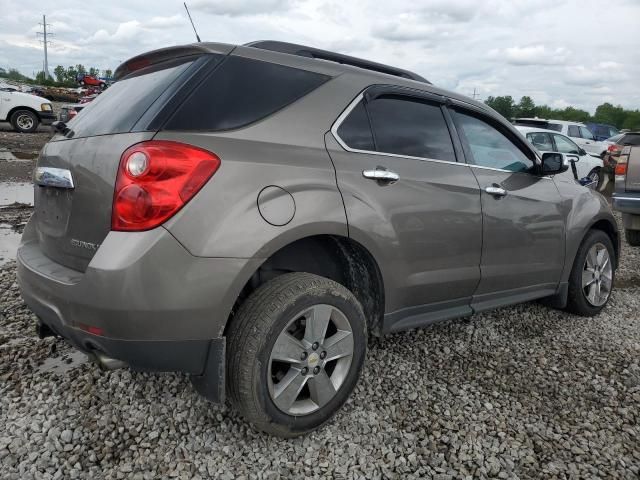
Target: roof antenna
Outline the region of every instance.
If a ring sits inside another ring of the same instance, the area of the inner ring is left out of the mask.
[[[187,6],[186,2],[184,2],[184,6],[187,13],[192,26],[195,34],[196,36],[197,42],[201,42],[201,40],[197,32],[194,24]]]

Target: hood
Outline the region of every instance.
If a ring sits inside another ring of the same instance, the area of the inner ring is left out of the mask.
[[[22,99],[24,102],[41,103],[51,103],[51,101],[45,98],[35,95],[27,93],[21,92],[4,92],[16,98]]]

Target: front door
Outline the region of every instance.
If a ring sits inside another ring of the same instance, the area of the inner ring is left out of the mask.
[[[565,231],[560,195],[553,180],[538,174],[534,154],[521,139],[500,123],[477,112],[456,108],[453,113],[455,123],[465,149],[465,157],[470,164],[480,186],[483,222],[483,240],[481,266],[481,279],[472,304],[475,309],[480,310],[555,293],[564,265]]]
[[[336,168],[338,185],[344,200],[350,236],[368,248],[376,257],[385,276],[385,311],[394,314],[385,319],[387,330],[406,328],[413,322],[419,324],[429,312],[437,315],[446,310],[452,316],[470,313],[469,303],[480,279],[480,259],[482,228],[479,187],[471,169],[463,163],[457,162],[452,140],[442,107],[438,102],[398,95],[380,95],[374,99],[359,99],[346,111],[326,137],[327,148]]]

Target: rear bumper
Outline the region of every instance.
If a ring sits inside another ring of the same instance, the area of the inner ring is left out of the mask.
[[[257,260],[230,258],[202,258],[192,256],[163,228],[137,233],[110,232],[84,272],[75,271],[50,260],[40,251],[33,223],[28,222],[17,257],[19,286],[25,302],[42,322],[77,348],[88,353],[98,351],[112,358],[121,360],[138,369],[161,371],[180,371],[195,375],[209,375],[208,370],[213,369],[215,378],[219,378],[220,388],[224,387],[224,377],[219,375],[224,369],[224,326],[238,294],[246,281],[245,274],[255,268]],[[209,393],[209,398],[215,399],[216,393]],[[208,391],[217,390],[209,384]]]
[[[615,210],[625,213],[636,215],[640,215],[640,193],[623,192],[625,193],[614,193],[612,197],[612,205]]]

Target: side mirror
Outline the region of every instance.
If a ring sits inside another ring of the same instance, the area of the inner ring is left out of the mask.
[[[562,173],[568,170],[569,166],[569,161],[568,157],[561,153],[553,152],[547,152],[542,154],[542,171],[543,175],[553,175]]]
[[[585,150],[581,148],[580,148],[578,153],[579,153],[580,156],[588,155],[587,154],[586,150]]]

